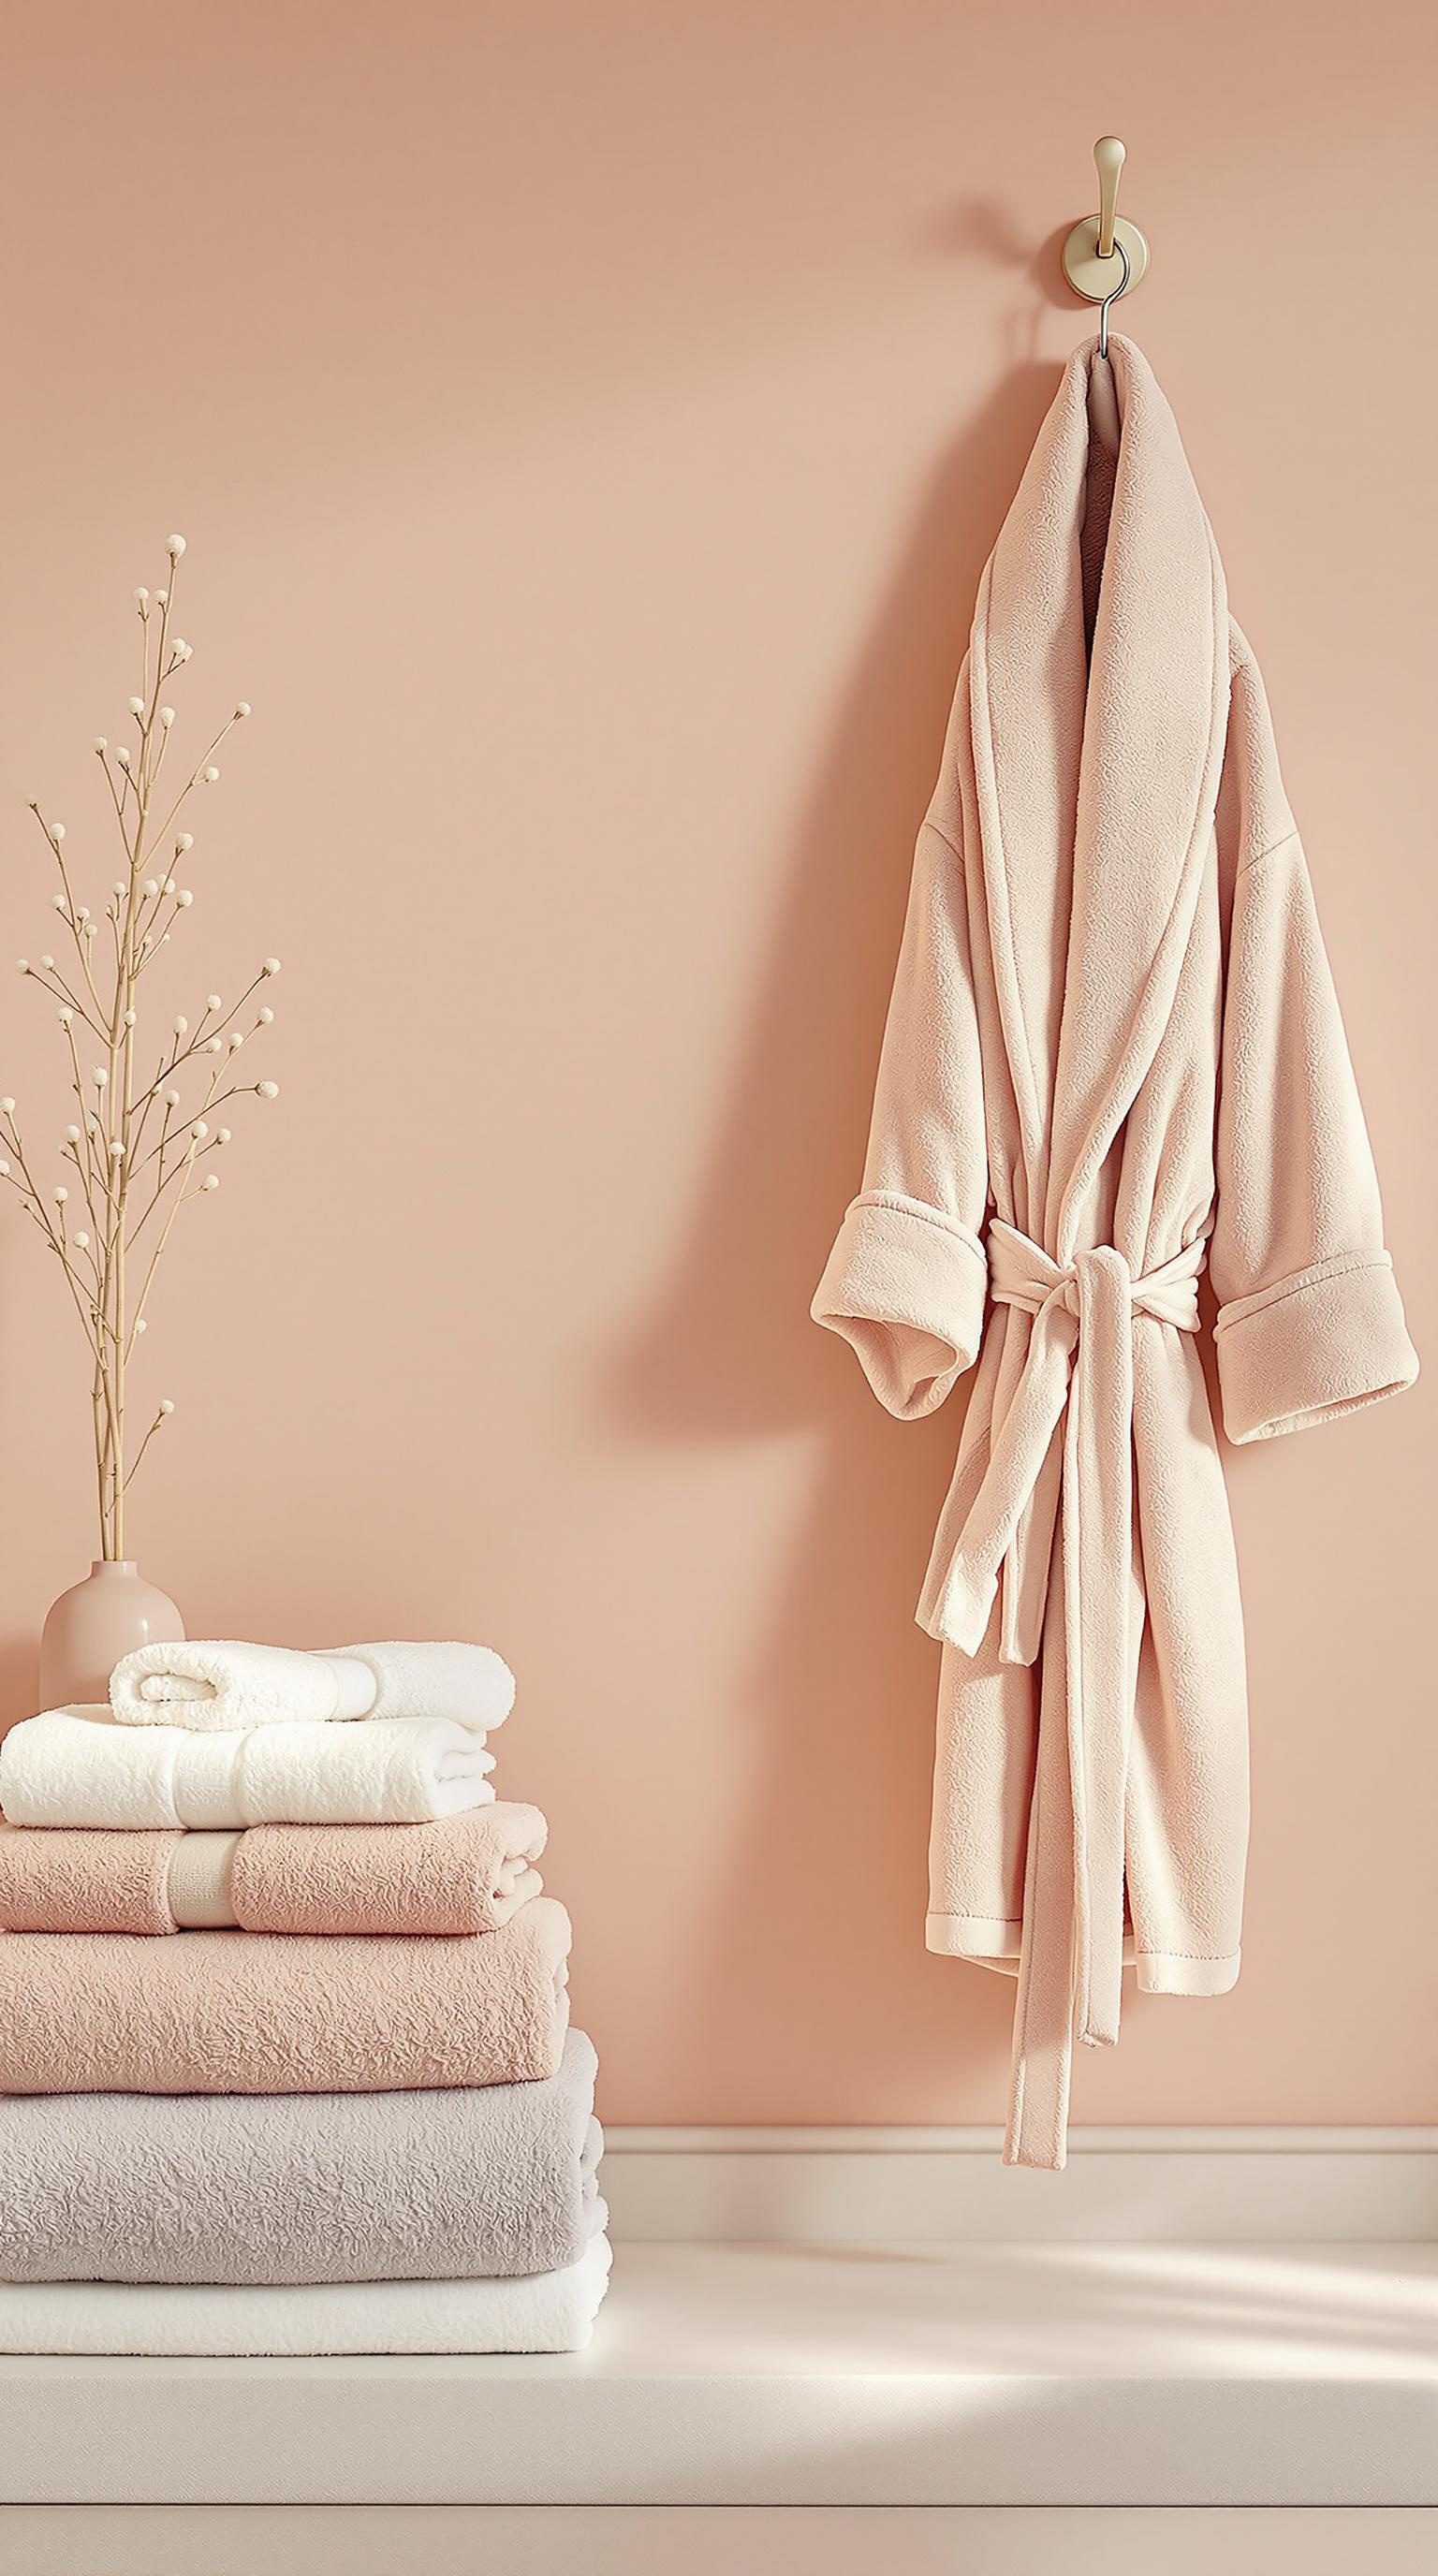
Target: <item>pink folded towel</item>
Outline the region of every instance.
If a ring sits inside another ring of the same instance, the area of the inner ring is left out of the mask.
[[[495,1932],[541,1891],[543,1882],[534,1864],[546,1845],[547,1825],[536,1807],[498,1801],[465,1814],[429,1823],[352,1826],[258,1826],[242,1832],[15,1828],[0,1823],[0,1928],[14,1932],[161,1935],[185,1929],[239,1926],[250,1932],[338,1935],[465,1935]]]
[[[0,1936],[0,2092],[21,2094],[85,2092],[271,2094],[482,2086],[551,2077],[558,2067],[568,2016],[569,1917],[553,1899],[538,1897],[495,1933],[479,1938],[315,1938],[228,1931],[195,1931],[161,1941],[117,1935],[17,1933]]]

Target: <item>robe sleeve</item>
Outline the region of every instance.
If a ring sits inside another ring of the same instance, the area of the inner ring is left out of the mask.
[[[934,1412],[977,1356],[983,1326],[988,1266],[980,1234],[988,1193],[979,1036],[970,969],[963,865],[956,848],[957,820],[942,829],[934,814],[946,811],[942,789],[919,836],[906,924],[884,1039],[862,1189],[843,1219],[811,1310],[816,1321],[850,1341],[879,1400],[896,1417],[910,1420]]]
[[[1236,673],[1230,747],[1237,778],[1230,798],[1234,865],[1217,1139],[1217,1200],[1209,1263],[1220,1304],[1216,1344],[1225,1431],[1237,1443],[1280,1435],[1334,1418],[1411,1385],[1418,1369],[1383,1233],[1377,1178],[1302,848],[1284,800],[1267,709],[1256,670],[1248,663]]]

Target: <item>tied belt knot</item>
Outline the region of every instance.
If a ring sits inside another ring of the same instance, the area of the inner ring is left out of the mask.
[[[1192,1332],[1198,1328],[1197,1282],[1206,1256],[1203,1237],[1140,1277],[1112,1245],[1081,1251],[1063,1265],[1017,1229],[995,1218],[988,1229],[991,1297],[1034,1318],[1026,1352],[1013,1370],[1006,1348],[997,1375],[988,1460],[951,1550],[941,1532],[923,1624],[970,1655],[979,1652],[1002,1581],[999,1651],[1004,1662],[1033,1665],[1042,1640],[1056,1522],[1062,1500],[1065,1690],[1073,1859],[1071,1916],[1025,1923],[1025,1947],[1066,1945],[1072,1982],[1072,2027],[1091,2045],[1111,2045],[1118,2037],[1124,1917],[1124,1812],[1129,1734],[1134,1693],[1130,1605],[1133,1558],[1133,1331],[1139,1316]],[[1029,1976],[1021,1973],[1020,2024]]]

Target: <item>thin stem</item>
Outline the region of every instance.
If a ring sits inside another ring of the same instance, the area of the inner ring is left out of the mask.
[[[156,1432],[168,1417],[164,1409],[159,1409],[144,1436],[124,1481],[124,1490],[128,1488],[134,1477]]]
[[[63,842],[57,830],[53,830],[46,822],[37,803],[32,803],[32,810],[56,861],[65,900],[64,918],[76,947],[79,960],[96,1012],[103,1018],[103,1008],[90,969],[87,940],[84,935],[84,925],[77,910],[64,856]]]
[[[136,1305],[130,1335],[132,1347],[138,1325],[145,1315],[146,1304],[158,1265],[180,1209],[190,1198],[200,1194],[182,1187],[171,1204],[167,1217],[152,1251]],[[193,1154],[185,1157],[176,1173],[187,1172],[193,1161]]]
[[[30,966],[26,977],[67,1007],[77,1012],[94,1033],[103,1040],[106,1031],[89,1014],[80,998],[63,983],[56,970],[46,970]],[[49,980],[52,973],[55,980]]]

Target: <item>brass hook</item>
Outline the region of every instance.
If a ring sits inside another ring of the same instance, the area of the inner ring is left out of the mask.
[[[1114,232],[1119,181],[1126,156],[1126,147],[1115,135],[1100,138],[1093,149],[1100,185],[1098,229],[1096,255],[1103,260],[1111,257],[1114,246]]]
[[[1063,246],[1063,267],[1073,291],[1104,308],[1142,281],[1150,258],[1147,241],[1137,226],[1117,214],[1118,187],[1126,156],[1125,146],[1117,136],[1103,136],[1093,148],[1099,183],[1099,212],[1074,224]],[[1124,253],[1124,272],[1118,288],[1111,285],[1111,264],[1116,248]],[[1106,310],[1101,316],[1101,347],[1106,354]]]

